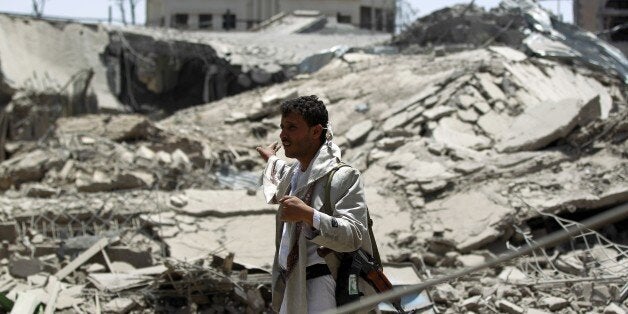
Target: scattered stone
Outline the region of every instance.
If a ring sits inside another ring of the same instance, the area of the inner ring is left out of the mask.
[[[461,255],[457,257],[457,261],[464,267],[472,267],[477,266],[483,264],[486,260],[484,256],[480,255],[470,254],[466,254],[468,255]]]
[[[376,147],[384,151],[392,151],[400,147],[405,143],[406,139],[403,137],[394,137],[392,138],[384,138],[378,141],[376,145]]]
[[[479,113],[484,114],[485,114],[491,111],[491,109],[489,105],[485,101],[481,101],[479,102],[475,102],[473,105],[473,106]]]
[[[545,297],[540,300],[539,304],[543,306],[547,307],[552,311],[558,311],[568,306],[569,306],[569,302],[565,299],[557,297]]]
[[[523,308],[512,303],[506,300],[498,300],[495,305],[501,310],[507,313],[512,314],[522,314],[525,312]]]
[[[137,159],[141,159],[150,163],[155,159],[156,154],[149,148],[145,146],[140,146],[138,150],[136,151],[135,155]]]
[[[424,111],[423,115],[427,120],[432,121],[436,120],[440,118],[451,114],[455,112],[456,111],[454,108],[446,106],[440,106]]]
[[[502,272],[498,275],[498,278],[502,280],[502,281],[514,283],[522,282],[528,280],[527,276],[517,268],[509,266],[504,268]]]
[[[43,263],[39,260],[34,258],[33,259],[29,258],[16,257],[9,260],[9,272],[13,277],[22,278],[26,278],[32,275],[34,275],[43,271],[44,267]]]
[[[624,314],[628,313],[627,310],[626,310],[617,304],[615,303],[611,303],[605,308],[604,309],[604,314]]]
[[[170,204],[171,204],[176,207],[182,207],[188,204],[188,200],[186,196],[184,195],[175,195],[170,197]]]
[[[172,154],[172,159],[173,161],[171,166],[176,169],[178,169],[184,171],[188,171],[192,169],[192,164],[188,156],[182,150],[178,149],[176,149]]]
[[[472,311],[477,311],[480,307],[480,301],[482,300],[482,296],[481,295],[477,295],[466,299],[462,302],[461,306],[467,310]]]
[[[46,185],[40,184],[36,184],[29,187],[27,192],[26,195],[30,197],[47,198],[57,194],[57,190]]]
[[[421,189],[423,193],[428,194],[430,194],[438,192],[442,190],[447,187],[448,183],[447,181],[441,180],[437,180],[428,183],[424,183],[420,184]]]
[[[474,109],[467,109],[465,110],[461,110],[457,111],[457,114],[460,119],[461,120],[465,122],[475,123],[478,120],[479,116]]]
[[[156,153],[156,157],[160,165],[168,165],[172,163],[172,156],[168,153],[164,151],[159,151]]]
[[[478,100],[472,96],[468,95],[460,95],[458,98],[458,105],[463,108],[466,109],[468,109],[475,104]]]
[[[459,293],[454,287],[449,284],[441,284],[436,286],[435,285],[432,295],[433,298],[436,303],[448,303],[456,301],[460,299]]]
[[[118,297],[120,298],[115,298],[108,302],[104,304],[103,309],[106,313],[127,313],[131,311],[136,305],[132,299],[128,298],[124,298]]]
[[[480,163],[469,161],[465,161],[458,163],[454,168],[454,170],[463,174],[467,175],[473,173],[474,173],[484,168],[484,165]]]

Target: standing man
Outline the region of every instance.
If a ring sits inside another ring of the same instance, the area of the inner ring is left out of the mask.
[[[327,265],[324,258],[318,255],[317,250],[321,246],[339,252],[351,252],[361,248],[372,254],[372,247],[368,231],[366,202],[359,171],[350,167],[342,167],[334,174],[329,195],[333,216],[319,212],[326,198],[325,191],[329,172],[340,162],[340,149],[331,142],[331,131],[325,106],[316,96],[305,96],[285,101],[281,106],[281,129],[280,138],[286,157],[297,159],[294,164],[288,165],[274,155],[279,148],[276,143],[265,148],[257,146],[257,152],[268,163],[264,172],[265,190],[267,201],[279,204],[276,225],[276,249],[273,267],[273,309],[281,313],[319,313],[336,307],[335,292],[336,283],[331,274],[337,272],[333,265]]]

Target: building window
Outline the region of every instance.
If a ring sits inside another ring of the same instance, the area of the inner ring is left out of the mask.
[[[200,14],[199,17],[199,28],[202,29],[212,29],[213,27],[212,15],[210,14]]]
[[[372,25],[372,21],[371,17],[372,17],[372,7],[362,6],[360,8],[360,28],[369,29],[371,29]]]
[[[236,15],[231,13],[230,10],[227,10],[225,14],[223,14],[223,29],[228,30],[237,28],[236,27]]]
[[[376,8],[374,9],[375,15],[375,29],[379,31],[383,31],[384,27],[384,19],[383,10],[380,8]]]
[[[337,23],[351,24],[351,15],[345,15],[338,12],[337,15]]]
[[[173,18],[174,23],[173,26],[177,28],[187,28],[188,24],[188,14],[175,14]]]

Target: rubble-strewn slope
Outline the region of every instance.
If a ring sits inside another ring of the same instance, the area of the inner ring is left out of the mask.
[[[85,108],[77,112],[74,104],[92,103],[85,84],[77,84],[78,95],[54,90],[4,89],[12,99],[0,121],[6,159],[0,163],[0,265],[6,266],[0,274],[0,291],[14,301],[24,295],[54,303],[58,311],[105,311],[164,311],[264,312],[269,304],[269,270],[274,250],[275,207],[265,204],[259,191],[259,173],[264,165],[254,148],[278,140],[281,101],[301,95],[317,95],[328,105],[336,143],[341,146],[345,161],[362,171],[366,195],[382,257],[388,262],[411,262],[426,277],[448,274],[459,268],[479,265],[501,253],[512,250],[614,206],[628,203],[628,95],[625,82],[612,73],[526,54],[507,46],[489,46],[450,54],[378,55],[337,50],[323,53],[316,66],[327,65],[315,73],[297,75],[284,83],[258,88],[178,112],[158,122],[140,114],[111,114]],[[431,288],[429,300],[445,313],[475,312],[538,313],[542,311],[610,313],[626,312],[627,219],[572,238],[570,242]],[[253,38],[243,34],[215,36],[198,33],[190,37],[211,45],[210,56],[222,59],[233,49],[245,56],[255,53],[238,41]],[[111,49],[122,48],[124,38],[134,38],[136,48],[165,50],[179,31],[133,30],[132,35],[119,37]],[[264,51],[256,55],[273,54],[265,36],[250,42]],[[137,69],[156,88],[161,78]],[[301,58],[281,54],[288,64]],[[196,47],[198,43],[187,42],[181,47]],[[136,55],[127,61],[140,62]]]

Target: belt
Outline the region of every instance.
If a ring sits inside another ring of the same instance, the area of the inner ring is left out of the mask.
[[[306,267],[306,280],[314,279],[320,277],[328,275],[331,275],[331,272],[326,264],[315,264],[310,266]]]

